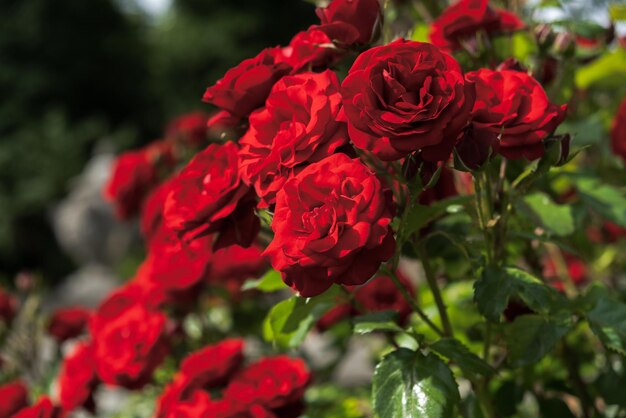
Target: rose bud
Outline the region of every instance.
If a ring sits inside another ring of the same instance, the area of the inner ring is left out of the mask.
[[[478,128],[471,124],[466,130],[463,140],[456,146],[455,167],[462,171],[472,171],[481,168],[489,159],[493,155],[497,153],[499,146],[499,134],[493,131],[486,129]],[[460,163],[457,167],[457,162]]]

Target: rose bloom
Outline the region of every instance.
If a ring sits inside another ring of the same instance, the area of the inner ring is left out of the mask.
[[[532,160],[542,157],[544,151],[543,140],[549,136],[564,119],[567,105],[558,106],[550,102],[545,91],[537,81],[526,73],[511,70],[495,71],[487,69],[482,69],[467,74],[467,79],[476,84],[476,98],[472,114],[472,128],[499,135],[499,139],[495,151],[507,158],[512,159],[524,158]]]
[[[224,399],[246,406],[257,404],[273,411],[282,418],[298,417],[302,411],[302,401],[305,390],[312,378],[306,365],[302,360],[282,355],[264,358],[244,369],[235,375],[224,391]]]
[[[314,296],[323,292],[333,284],[356,285],[364,283],[375,273],[382,262],[391,258],[395,249],[395,242],[390,225],[393,214],[391,191],[384,189],[377,177],[357,159],[351,159],[343,154],[336,154],[307,167],[297,175],[286,182],[284,188],[278,192],[274,217],[271,225],[275,235],[266,252],[274,268],[281,272],[284,281],[305,297]]]
[[[10,323],[16,314],[17,306],[17,301],[14,296],[4,290],[0,287],[0,321],[10,324]]]
[[[622,101],[620,105],[613,121],[611,133],[611,144],[613,152],[619,157],[626,162],[626,96]]]
[[[166,387],[158,402],[157,418],[164,418],[173,415],[175,411],[189,404],[196,404],[200,401],[209,400],[207,389],[224,385],[240,366],[243,360],[243,339],[227,339],[216,344],[210,345],[187,356],[181,364],[179,372],[175,376],[173,382]],[[203,408],[208,409],[206,403],[200,402],[204,404]]]
[[[343,44],[349,45],[354,44],[366,44],[372,41],[379,34],[382,23],[382,14],[380,4],[378,0],[334,0],[326,7],[318,7],[316,11],[323,27],[334,26],[336,31],[342,33],[337,39]]]
[[[202,112],[193,112],[178,117],[170,122],[166,130],[166,138],[191,146],[199,146],[204,144],[207,139],[207,115]]]
[[[59,408],[55,407],[49,397],[44,396],[39,399],[37,403],[32,406],[21,409],[19,412],[12,416],[12,418],[62,418],[63,414]]]
[[[1,386],[0,387],[0,418],[10,418],[19,411],[28,406],[28,391],[22,380],[15,380]]]
[[[227,71],[223,78],[207,89],[203,97],[203,101],[212,104],[237,116],[244,117],[256,108],[261,107],[275,82],[292,70],[291,66],[282,59],[282,50],[277,47],[263,50],[256,57],[245,60],[233,68]]]
[[[139,268],[135,277],[134,282],[144,285],[149,289],[152,297],[157,299],[159,307],[162,303],[171,303],[179,306],[192,305],[199,295],[199,291],[203,284],[213,258],[213,237],[209,235],[200,237],[188,243],[181,241],[173,232],[164,228],[149,242],[148,255]]]
[[[168,344],[166,336],[166,318],[164,314],[151,310],[146,302],[138,297],[134,287],[130,287],[110,295],[100,306],[92,318],[90,326],[93,343],[96,369],[99,379],[108,384],[117,385],[132,389],[140,388],[150,381],[152,373],[165,357],[168,352]]]
[[[64,412],[70,412],[82,406],[87,410],[93,413],[95,410],[95,406],[93,398],[93,393],[99,381],[96,375],[93,348],[90,343],[84,342],[80,342],[64,360],[62,364],[58,380],[59,392],[59,402]]]
[[[525,26],[522,20],[513,13],[500,9],[490,7],[488,0],[460,0],[446,9],[431,25],[430,39],[433,44],[439,47],[452,50],[461,49],[463,42],[471,42],[479,32],[483,32],[490,36],[500,33],[510,33],[521,29]]]
[[[209,284],[225,288],[231,296],[236,298],[240,294],[240,290],[245,281],[249,279],[258,277],[264,273],[269,267],[269,260],[262,255],[263,248],[256,244],[246,248],[235,245],[230,246],[215,252],[213,256],[213,261],[206,276]]]
[[[317,323],[317,328],[322,331],[327,329],[344,318],[375,312],[386,311],[394,311],[398,313],[398,320],[399,324],[404,325],[412,312],[412,308],[389,277],[384,275],[378,275],[373,278],[364,285],[356,287],[347,287],[348,291],[354,295],[354,304],[348,303],[344,303],[340,304],[324,315]],[[414,287],[410,281],[398,270],[396,270],[397,277],[411,295],[414,295]]]
[[[339,147],[348,142],[345,123],[336,121],[341,107],[341,99],[339,82],[334,72],[328,70],[320,74],[308,73],[285,77],[275,84],[266,102],[266,106],[250,115],[250,128],[240,140],[241,175],[246,183],[254,186],[257,194],[262,200],[263,207],[274,204],[276,192],[281,189],[287,179],[309,163],[318,161],[333,153]]]
[[[350,138],[356,147],[373,152],[379,158],[385,160],[396,160],[416,151],[420,151],[421,158],[426,161],[443,161],[448,159],[464,128],[468,122],[473,100],[473,91],[469,83],[465,82],[460,66],[454,59],[430,44],[399,39],[391,44],[372,48],[364,52],[357,58],[342,85],[343,102]]]
[[[141,232],[148,246],[154,236],[162,229],[163,219],[163,212],[166,199],[171,190],[171,185],[176,177],[174,176],[169,178],[152,190],[145,200],[140,215],[140,226]]]
[[[305,71],[318,71],[326,69],[334,64],[342,58],[347,51],[340,48],[333,42],[342,33],[337,33],[339,28],[332,26],[326,26],[312,25],[306,31],[302,31],[298,33],[293,37],[288,46],[281,48],[281,53],[279,59],[285,62],[292,67],[291,74],[295,74]]]
[[[158,183],[159,179],[159,166],[172,168],[176,161],[172,145],[169,141],[156,141],[144,148],[123,153],[117,158],[113,166],[111,176],[104,190],[104,198],[114,205],[117,216],[122,219],[127,219],[138,213],[145,198]]]
[[[260,226],[259,221],[255,214],[256,197],[251,189],[244,184],[239,173],[239,163],[238,148],[236,144],[229,142],[223,145],[217,144],[209,145],[206,149],[196,155],[171,183],[170,192],[166,199],[163,213],[165,225],[187,239],[191,239],[211,233],[218,234],[214,249],[236,244],[248,247],[256,237]]]
[[[48,333],[54,337],[57,341],[62,342],[77,337],[83,333],[91,314],[88,309],[80,307],[71,307],[56,310],[52,315],[48,324]]]

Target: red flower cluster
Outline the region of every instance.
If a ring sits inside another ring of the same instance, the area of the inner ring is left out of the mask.
[[[75,338],[81,335],[85,329],[91,314],[89,310],[79,307],[74,307],[70,308],[64,308],[56,310],[52,315],[49,321],[48,328],[48,333],[60,342]]]
[[[310,381],[310,374],[305,364],[300,360],[282,356],[265,358],[242,369],[243,357],[243,340],[231,339],[203,348],[184,359],[172,383],[168,385],[159,400],[156,418],[163,418],[172,416],[218,418],[297,417],[302,409],[302,398],[306,387]],[[218,389],[222,391],[222,397],[216,400],[211,399],[209,388],[213,394]]]
[[[476,36],[482,32],[489,36],[500,33],[509,33],[522,29],[525,25],[516,15],[508,11],[491,7],[488,0],[460,0],[445,10],[433,23],[431,27],[430,39],[433,44],[443,49],[452,50],[461,49],[464,44],[471,48],[476,42]]]

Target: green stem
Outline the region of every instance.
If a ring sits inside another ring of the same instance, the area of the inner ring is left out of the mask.
[[[453,337],[453,329],[447,313],[447,309],[438,286],[434,271],[427,254],[425,247],[421,244],[414,242],[414,249],[422,264],[428,284],[432,293],[440,316],[443,327],[444,335],[449,337]]]
[[[482,176],[479,173],[474,176],[475,194],[474,192],[475,200],[475,204],[479,222],[479,226],[483,235],[485,242],[485,251],[487,264],[491,265],[494,259],[493,254],[493,248],[490,231],[489,232],[486,217],[484,209],[483,198],[484,193]]]
[[[411,307],[429,327],[439,335],[443,336],[444,334],[440,328],[433,322],[428,317],[421,309],[400,281],[393,269],[384,268],[384,272],[389,276],[394,284],[398,289],[407,302]]]

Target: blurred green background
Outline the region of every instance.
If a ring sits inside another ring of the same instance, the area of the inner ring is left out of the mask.
[[[199,101],[205,88],[219,78],[230,67],[270,45],[286,44],[293,34],[315,22],[314,6],[302,0],[175,0],[171,2],[108,0],[2,0],[0,4],[0,182],[0,279],[9,283],[17,272],[27,270],[40,274],[49,283],[57,282],[74,269],[72,263],[63,253],[56,242],[49,223],[50,210],[67,192],[70,183],[81,171],[97,143],[105,138],[121,151],[157,139],[169,119],[186,111],[210,108]],[[157,14],[145,8],[156,3],[163,7]]]

